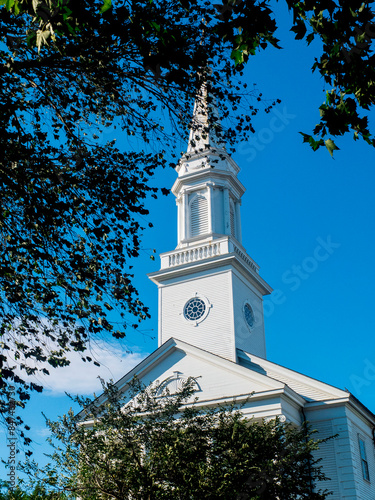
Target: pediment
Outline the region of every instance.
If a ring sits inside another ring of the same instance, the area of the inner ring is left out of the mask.
[[[175,392],[188,377],[193,377],[196,381],[196,397],[201,401],[219,400],[253,394],[265,393],[284,389],[285,384],[257,372],[243,367],[238,364],[178,340],[170,339],[116,383],[119,390],[124,391],[131,380],[135,376],[146,385],[153,384],[160,387],[161,393],[166,386],[170,392]]]
[[[301,423],[301,408],[305,403],[304,399],[284,382],[271,377],[257,369],[246,367],[174,338],[171,338],[119,380],[115,384],[120,392],[125,395],[129,389],[129,385],[135,377],[146,386],[153,385],[162,394],[167,387],[170,394],[176,392],[185,380],[191,377],[195,379],[196,389],[194,396],[197,400],[196,404],[203,407],[212,406],[235,402],[241,404],[241,411],[247,418],[264,419],[278,417],[288,420],[297,424]],[[97,404],[103,404],[105,400],[100,396],[97,400]]]

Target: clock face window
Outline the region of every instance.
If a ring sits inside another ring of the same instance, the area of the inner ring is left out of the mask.
[[[187,302],[184,307],[184,317],[189,320],[192,321],[196,321],[202,318],[204,315],[206,311],[206,305],[204,301],[200,298],[198,297],[194,297]]]
[[[243,310],[244,314],[245,320],[247,324],[250,329],[253,328],[255,321],[254,315],[253,311],[251,307],[248,303],[245,303]]]

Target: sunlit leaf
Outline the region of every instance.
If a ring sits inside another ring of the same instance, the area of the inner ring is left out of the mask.
[[[325,144],[331,156],[333,157],[333,151],[335,150],[339,150],[339,149],[333,141],[332,139],[327,139],[326,141],[325,139]]]

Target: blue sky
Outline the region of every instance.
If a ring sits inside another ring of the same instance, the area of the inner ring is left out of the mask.
[[[336,141],[339,148],[332,159],[325,148],[314,153],[303,141],[299,131],[309,133],[319,120],[318,107],[324,100],[324,83],[317,73],[312,75],[310,69],[314,61],[314,49],[294,40],[288,30],[289,16],[283,4],[278,3],[276,8],[284,22],[278,33],[283,50],[269,49],[252,57],[243,76],[250,85],[255,84],[267,99],[281,98],[282,102],[269,114],[259,113],[254,122],[256,132],[247,142],[238,144],[237,152],[233,157],[241,168],[239,178],[247,189],[241,206],[243,244],[250,256],[261,266],[260,274],[276,291],[265,300],[267,356],[270,360],[341,388],[346,388],[375,413],[375,328],[374,309],[375,296],[374,237],[375,215],[374,193],[375,179],[375,151],[362,141],[354,142],[350,135]],[[177,236],[175,197],[171,196],[149,201],[150,220],[155,226],[145,232],[141,257],[135,262],[136,284],[145,303],[150,306],[152,318],[141,325],[139,333],[130,333],[126,343],[112,345],[110,350],[100,342],[92,346],[95,356],[103,365],[101,370],[73,358],[71,368],[55,371],[47,380],[44,395],[36,395],[28,406],[27,418],[32,424],[33,449],[38,460],[46,449],[45,438],[47,434],[41,411],[53,419],[67,411],[72,404],[63,392],[90,394],[101,389],[96,375],[117,380],[157,346],[157,290],[145,274],[159,269],[159,259],[151,260],[152,249],[158,253],[175,249]],[[172,187],[176,173],[171,169],[157,173],[157,185]],[[117,136],[118,144],[128,147],[123,137]],[[0,434],[3,443],[5,434]]]

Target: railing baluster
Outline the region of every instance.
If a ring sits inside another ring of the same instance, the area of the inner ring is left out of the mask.
[[[192,249],[188,249],[176,252],[177,253],[170,254],[168,258],[169,266],[170,267],[199,260],[204,259],[218,255],[220,255],[220,244],[215,243],[213,244],[203,245],[199,247]],[[234,247],[234,251],[254,269],[256,268],[237,247]]]

